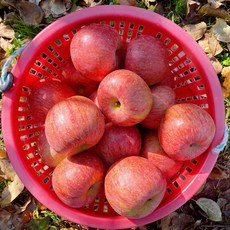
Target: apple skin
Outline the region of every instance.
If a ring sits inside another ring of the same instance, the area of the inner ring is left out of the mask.
[[[112,164],[121,159],[128,156],[135,156],[139,155],[141,147],[141,135],[137,127],[135,126],[125,127],[117,126],[110,122],[105,125],[105,131],[103,136],[99,142],[94,148],[95,152],[102,158],[105,163],[107,167],[111,166]]]
[[[92,203],[102,190],[106,171],[103,163],[99,157],[94,153],[88,150],[72,156],[66,158],[57,165],[53,172],[52,179],[52,183],[54,191],[61,201],[67,205],[74,208],[79,208],[83,207],[88,204]]]
[[[149,129],[158,129],[160,124],[160,122],[165,113],[166,109],[175,104],[176,100],[176,95],[173,89],[168,86],[160,85],[155,85],[150,87],[152,94],[152,106],[151,110],[148,115],[141,123],[142,126]]]
[[[70,46],[70,50],[71,58],[75,67],[83,76],[91,79],[95,81],[100,81],[109,73],[114,70],[119,68],[120,62],[121,62],[120,57],[122,54],[122,42],[119,34],[117,30],[110,26],[106,24],[98,24],[94,23],[80,29],[73,37]]]
[[[91,99],[98,107],[99,109],[99,106],[97,96],[97,90],[96,90],[89,95],[89,99]]]
[[[114,71],[109,74],[100,82],[97,93],[97,98],[99,106],[102,112],[106,117],[110,121],[117,125],[122,126],[131,126],[139,123],[144,120],[149,113],[151,109],[152,105],[152,99],[151,90],[143,79],[139,76],[133,72],[128,70],[123,69],[119,69]]]
[[[49,78],[47,79],[42,79],[37,82],[33,85],[32,85],[30,89],[30,93],[28,97],[28,107],[33,119],[40,121],[44,121],[49,110],[53,105],[62,100],[75,95],[76,94],[74,90],[68,85],[62,82],[61,81],[60,79],[56,78]]]
[[[54,105],[49,111],[46,118],[45,123],[45,131],[48,142],[53,149],[58,152],[68,152],[69,155],[75,154],[87,149],[97,144],[103,135],[105,126],[104,116],[99,109],[92,100],[83,96],[73,96]]]
[[[80,95],[88,97],[88,96],[98,88],[99,83],[92,80],[81,75],[82,74],[78,71],[77,71],[72,62],[71,59],[68,59],[66,63],[64,64],[61,77],[60,77],[63,83],[64,82],[70,86],[75,90],[76,94],[76,95]]]
[[[144,79],[149,86],[153,85],[159,82],[171,74],[169,67],[169,56],[168,51],[165,46],[161,41],[150,35],[142,35],[137,37],[130,41],[127,48],[124,68],[132,71],[136,73]]]
[[[169,75],[164,78],[159,82],[158,81],[157,85],[165,85],[169,87],[174,88],[175,84],[173,75],[171,74]]]
[[[133,219],[143,218],[151,213],[158,207],[162,200],[164,196],[166,188],[166,180],[163,175],[161,171],[151,163],[148,159],[138,156],[131,156],[122,159],[113,164],[108,171],[105,177],[105,194],[108,201],[112,208],[119,214],[126,217]]]
[[[69,154],[65,152],[61,152],[59,153],[55,151],[55,150],[51,148],[48,142],[44,131],[42,131],[39,135],[37,142],[37,146],[39,151],[39,154],[41,158],[43,163],[48,166],[52,168],[54,168]]]
[[[142,139],[142,147],[140,155],[148,159],[152,162],[152,164],[159,168],[167,180],[173,176],[179,171],[182,166],[182,163],[171,158],[167,155],[160,145],[157,131],[153,130],[148,130],[143,134]]]
[[[183,161],[190,160],[197,157],[205,152],[211,144],[215,134],[215,124],[213,119],[207,111],[195,104],[189,103],[179,103],[181,104],[176,104],[167,109],[164,116],[162,120],[158,131],[159,141],[162,147],[167,154],[172,158],[179,161]]]

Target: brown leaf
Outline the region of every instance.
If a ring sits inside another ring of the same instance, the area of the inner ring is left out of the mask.
[[[12,182],[6,187],[4,189],[2,193],[2,198],[1,196],[0,203],[1,207],[5,207],[11,203],[14,199],[18,197],[19,194],[23,191],[24,187],[23,183],[21,181],[17,175],[15,175],[13,182]]]
[[[4,50],[5,51],[6,51],[11,48],[12,48],[12,45],[11,40],[6,39],[2,37],[0,37],[0,48]]]
[[[8,159],[0,159],[0,177],[4,178],[6,180],[10,180],[12,181],[15,177],[16,174],[11,164]]]
[[[205,33],[205,37],[198,41],[198,43],[205,52],[209,57],[215,56],[219,54],[223,51],[223,49],[219,42],[215,37],[213,34],[214,33],[208,32],[210,33]]]
[[[223,194],[225,199],[228,199],[226,200],[230,201],[230,189],[226,190]]]
[[[177,230],[186,229],[186,227],[187,227],[195,222],[194,218],[190,215],[189,215],[182,213],[178,213],[174,212],[163,218],[161,220],[161,229],[168,230],[172,230],[170,229]]]
[[[210,60],[214,69],[215,69],[216,74],[217,74],[221,73],[222,69],[222,66],[218,59],[214,57],[210,57]]]
[[[25,23],[25,24],[30,25],[37,25],[41,23],[43,19],[44,15],[44,14],[41,8],[37,5],[36,4],[24,1],[22,2],[20,2],[17,7],[18,7],[19,12],[22,19]]]
[[[224,98],[226,98],[230,97],[230,90],[229,90],[224,87],[222,87],[222,93]]]
[[[5,158],[7,158],[7,154],[5,150],[1,149],[0,150],[0,159]]]
[[[42,0],[30,0],[29,2],[33,3],[34,4],[39,5],[41,1]]]
[[[200,22],[200,14],[199,16],[198,11],[200,7],[200,3],[196,1],[190,0],[185,1],[187,2],[187,10],[185,20],[188,24],[191,23],[191,24]]]
[[[3,24],[5,23],[0,23],[0,37],[6,38],[9,39],[13,39],[15,37],[15,33],[13,29],[8,25]]]
[[[58,17],[65,14],[67,10],[65,6],[65,3],[61,0],[53,0],[52,2],[51,0],[49,4],[51,12],[53,16]]]
[[[230,94],[230,66],[227,67],[224,67],[222,71],[221,72],[222,77],[223,75],[224,80],[223,84],[222,84],[225,90],[226,90],[225,93],[227,94],[228,91]]]
[[[228,203],[228,200],[224,198],[221,197],[217,199],[217,203],[221,209],[222,208]]]
[[[200,14],[202,16],[208,16],[218,18],[224,19],[225,21],[230,22],[230,16],[229,14],[225,9],[219,8],[216,9],[212,8],[210,4],[206,4],[204,5],[199,9],[198,14]]]
[[[168,230],[172,229],[170,228],[171,226],[171,219],[179,214],[175,212],[173,212],[171,213],[165,217],[161,219],[161,224],[160,222],[161,228],[161,229]]]
[[[215,34],[216,39],[223,42],[228,43],[230,42],[230,27],[223,19],[217,18],[216,21],[215,25],[213,25],[212,29],[214,36]]]
[[[209,178],[214,179],[221,179],[228,178],[229,176],[227,173],[222,170],[216,165],[211,172],[209,176]]]
[[[211,8],[216,9],[222,6],[224,4],[219,1],[213,0],[208,0],[208,2]]]
[[[11,220],[10,222],[11,217],[11,213],[5,210],[0,208],[0,225],[1,229],[8,230],[12,229]]]
[[[183,29],[189,34],[193,37],[193,39],[197,41],[203,37],[206,31],[207,27],[205,22],[199,22],[201,23],[193,24],[189,24],[184,26]]]
[[[117,0],[116,3],[122,5],[136,6],[137,5],[137,1],[135,0]]]

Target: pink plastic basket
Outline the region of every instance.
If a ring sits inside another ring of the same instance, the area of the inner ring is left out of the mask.
[[[4,139],[8,154],[14,168],[26,187],[37,199],[51,210],[70,221],[96,228],[121,229],[144,225],[160,219],[181,206],[193,196],[208,177],[217,159],[220,150],[215,148],[223,139],[225,127],[225,117],[224,104],[220,84],[216,74],[208,58],[194,40],[178,26],[169,20],[155,13],[137,7],[123,6],[111,6],[97,6],[77,11],[59,19],[47,27],[34,38],[25,48],[18,59],[12,71],[14,78],[13,87],[4,94],[2,112],[2,125]],[[43,78],[60,76],[61,69],[65,61],[70,55],[69,47],[72,36],[82,27],[91,23],[106,23],[115,28],[121,35],[123,42],[128,42],[137,35],[149,34],[161,40],[170,52],[170,67],[174,81],[178,103],[190,102],[199,105],[210,113],[216,123],[216,133],[210,148],[200,157],[184,163],[182,169],[167,182],[167,191],[161,204],[154,212],[145,218],[133,220],[120,216],[114,212],[102,194],[90,205],[84,208],[78,209],[71,208],[65,205],[57,198],[52,189],[51,179],[53,170],[42,163],[36,145],[38,135],[45,121],[35,122],[28,109],[27,102],[28,93],[31,85]]]

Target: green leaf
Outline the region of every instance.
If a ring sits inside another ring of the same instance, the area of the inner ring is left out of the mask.
[[[222,221],[222,214],[219,205],[214,201],[210,199],[206,198],[199,198],[196,202],[196,203],[207,215],[210,220],[218,222],[218,221]]]

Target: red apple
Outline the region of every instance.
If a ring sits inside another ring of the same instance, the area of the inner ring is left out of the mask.
[[[39,151],[39,154],[41,158],[43,163],[48,166],[52,168],[55,168],[67,155],[67,153],[63,152],[58,153],[58,152],[51,148],[48,142],[44,131],[42,132],[41,132],[38,138],[37,143],[37,147]]]
[[[88,97],[92,92],[96,90],[99,84],[99,83],[92,80],[81,75],[81,73],[77,71],[72,62],[70,58],[65,64],[63,67],[62,73],[61,80],[72,87],[75,91],[77,95],[80,95]]]
[[[162,147],[167,154],[172,158],[179,161],[183,161],[190,160],[200,155],[206,151],[212,142],[215,134],[215,125],[212,117],[207,111],[195,104],[189,103],[183,103],[179,104],[176,104],[167,109],[160,125],[158,133],[159,137],[159,141]]]
[[[157,85],[165,85],[169,87],[174,88],[175,82],[174,83],[174,78],[172,74],[169,75],[164,78],[159,82],[158,81]]]
[[[117,30],[110,26],[106,24],[98,24],[94,23],[86,26],[77,31],[77,32],[72,39],[70,46],[70,52],[73,63],[75,67],[83,76],[91,79],[95,81],[101,81],[107,74],[116,69],[119,68],[120,61],[120,57],[122,50],[122,44],[120,36]]]
[[[89,95],[89,99],[90,99],[99,107],[97,96],[97,90],[96,90]]]
[[[94,102],[88,98],[81,96],[73,96],[54,105],[49,111],[46,118],[45,123],[45,131],[48,142],[53,149],[58,152],[66,152],[66,151],[70,154],[74,154],[80,152],[89,148],[97,144],[101,138],[104,132],[105,123],[104,116]]]
[[[131,156],[122,159],[112,165],[108,171],[105,178],[105,194],[108,201],[112,208],[119,214],[126,217],[135,219],[144,217],[148,215],[154,211],[158,207],[162,200],[164,196],[166,188],[166,181],[163,175],[160,170],[151,163],[148,159],[138,156]]]
[[[30,113],[35,120],[44,121],[47,114],[49,110],[53,105],[62,100],[75,95],[76,94],[74,90],[69,86],[60,81],[60,79],[54,78],[50,78],[46,79],[42,79],[35,83],[37,84],[32,85],[30,89],[31,90],[28,99],[28,105],[30,112]]]
[[[137,127],[135,126],[125,127],[117,126],[110,122],[111,123],[107,123],[105,127],[105,131],[103,136],[97,145],[96,145],[94,149],[97,154],[103,159],[107,166],[110,166],[117,161],[125,157],[130,156],[135,156],[139,155],[140,150],[141,146],[141,136],[139,131]]]
[[[115,124],[121,126],[131,126],[136,124],[142,121],[146,118],[150,111],[152,106],[152,97],[150,89],[146,83],[143,79],[133,72],[128,70],[123,69],[119,69],[114,71],[109,74],[101,81],[99,85],[97,94],[98,102],[100,108],[103,113],[107,118],[109,120]]]
[[[179,171],[182,165],[182,163],[174,160],[167,155],[160,145],[158,138],[158,134],[157,131],[149,130],[144,133],[142,141],[142,147],[140,155],[148,159],[152,162],[152,164],[159,168],[164,175],[166,179],[169,179]]]
[[[143,35],[135,38],[131,40],[127,48],[126,56],[125,61],[125,66],[124,68],[132,71],[136,73],[144,79],[149,86],[153,85],[159,82],[166,77],[171,74],[169,67],[169,56],[168,51],[165,46],[161,41],[150,35]]]
[[[66,158],[57,165],[53,172],[52,179],[52,183],[54,191],[61,201],[67,205],[74,208],[79,208],[89,204],[94,201],[99,194],[103,186],[105,174],[105,168],[103,163],[99,157],[94,153],[89,151],[85,151],[76,155]]]
[[[176,95],[172,88],[162,85],[155,85],[150,87],[152,94],[152,107],[150,112],[148,115],[141,123],[144,127],[151,129],[157,129],[159,126],[161,120],[165,113],[166,109],[175,104],[176,100]]]

